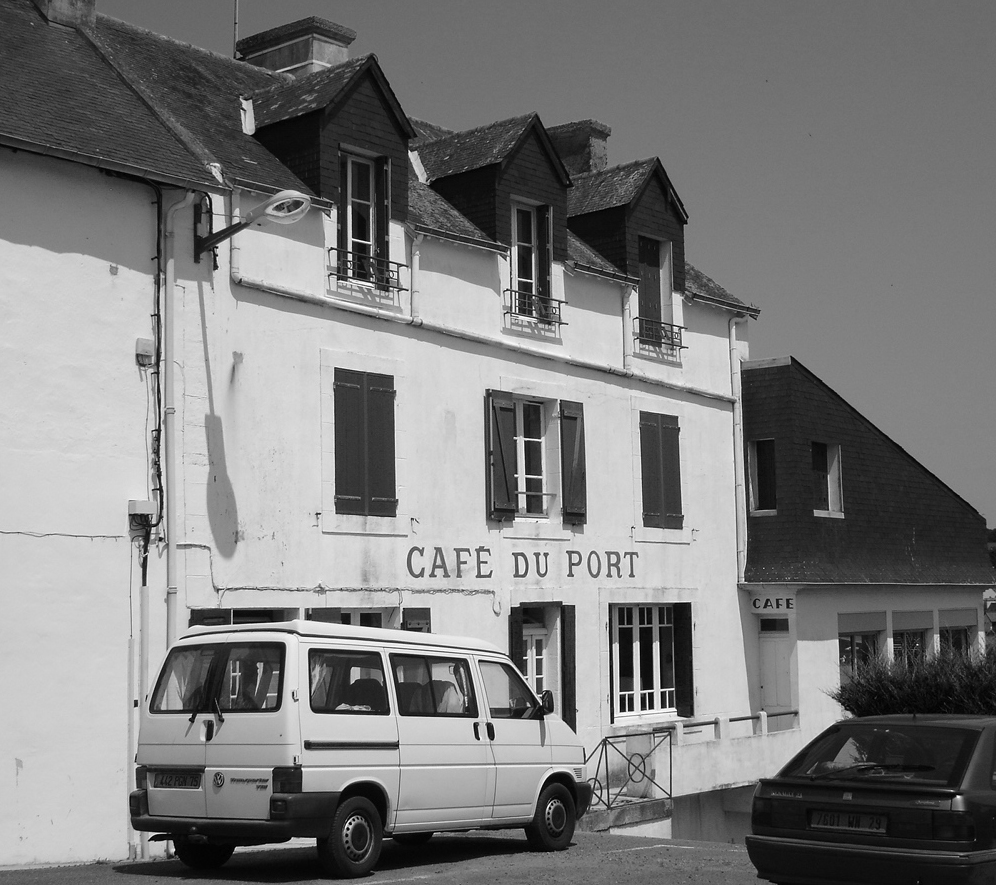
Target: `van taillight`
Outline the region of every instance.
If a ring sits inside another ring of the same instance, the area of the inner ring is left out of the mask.
[[[146,766],[136,766],[135,779],[136,789],[140,790],[144,790],[148,788],[148,770]]]
[[[974,820],[971,814],[967,812],[945,812],[935,811],[932,816],[933,839],[947,841],[971,842],[975,840],[975,827]]]
[[[274,768],[272,772],[272,793],[300,793],[303,789],[302,769],[299,765],[295,767],[282,767]]]

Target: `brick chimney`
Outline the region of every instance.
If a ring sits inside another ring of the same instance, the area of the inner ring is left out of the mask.
[[[279,72],[287,72],[299,78],[349,60],[349,46],[357,36],[354,31],[336,23],[317,17],[309,17],[241,39],[235,46],[240,58],[255,65]]]
[[[562,123],[558,126],[552,126],[546,130],[563,163],[571,175],[582,175],[586,172],[601,172],[609,163],[609,149],[606,143],[613,130],[597,120],[579,120],[575,123]]]
[[[82,26],[93,26],[95,19],[95,0],[34,0],[35,4],[42,14],[49,22],[63,25],[74,28]]]
[[[608,166],[607,141],[612,129],[598,121],[592,119],[562,124],[548,128],[547,132],[568,172],[573,175],[602,171]]]

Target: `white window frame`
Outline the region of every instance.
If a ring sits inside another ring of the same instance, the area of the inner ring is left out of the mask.
[[[844,514],[842,488],[841,449],[839,444],[824,443],[814,440],[813,444],[825,445],[827,452],[827,466],[828,506],[827,510],[814,509],[814,515],[822,517],[843,518]]]
[[[611,605],[610,610],[613,696],[615,715],[618,719],[677,713],[676,683],[674,661],[674,625],[672,604],[640,603],[629,605]],[[640,667],[642,638],[640,627],[651,627],[653,685],[642,686]],[[621,681],[621,664],[626,652],[631,657],[632,675],[632,686],[624,690]],[[670,687],[660,684],[662,655],[669,651],[672,662]],[[662,649],[664,627],[670,628],[670,650]],[[620,630],[630,629],[632,633],[625,648],[620,638]],[[641,618],[648,621],[641,625]]]
[[[549,518],[551,510],[550,476],[548,466],[548,445],[551,405],[547,401],[514,397],[515,409],[516,483],[517,517],[543,519]],[[526,437],[525,432],[525,409],[535,409],[539,411],[540,437]],[[529,444],[538,447],[540,460],[540,474],[526,474],[526,449]],[[529,511],[528,506],[531,499],[539,496],[542,506],[540,511]],[[527,490],[527,481],[539,479],[540,488],[539,492]]]
[[[519,202],[512,202],[512,286],[514,290],[534,296],[538,294],[539,262],[537,234],[537,207]],[[531,278],[521,277],[519,273],[520,268],[519,253],[520,247],[528,247],[531,254]],[[529,241],[520,239],[519,212],[527,213],[530,217],[530,223],[532,235]]]
[[[374,282],[376,276],[373,263],[375,257],[375,245],[377,241],[376,183],[376,164],[371,160],[350,154],[343,155],[347,163],[347,192],[344,202],[344,210],[346,214],[346,244],[351,257],[353,271],[352,278],[365,282]],[[366,207],[369,220],[369,239],[356,238],[354,227],[354,204]],[[358,167],[363,167],[366,171],[369,190],[369,200],[365,201],[354,197],[354,180]],[[365,255],[361,255],[355,247],[359,243],[367,248]],[[367,258],[369,262],[365,270],[361,270],[360,265],[361,258]]]
[[[548,670],[547,666],[550,647],[550,638],[548,630],[544,627],[529,624],[523,626],[523,639],[525,647],[525,677],[531,687],[538,696],[547,686]]]

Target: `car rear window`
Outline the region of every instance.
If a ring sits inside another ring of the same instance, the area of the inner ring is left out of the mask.
[[[835,727],[817,738],[783,769],[782,776],[806,777],[816,780],[882,780],[952,786],[960,782],[979,735],[975,730],[914,724],[885,724],[855,723]]]

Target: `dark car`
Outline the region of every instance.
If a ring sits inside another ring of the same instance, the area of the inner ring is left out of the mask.
[[[838,722],[812,741],[773,778],[762,780],[755,791],[752,810],[752,835],[746,837],[747,850],[760,878],[784,885],[859,885],[958,885],[962,883],[996,883],[996,717],[899,715],[857,718]]]

